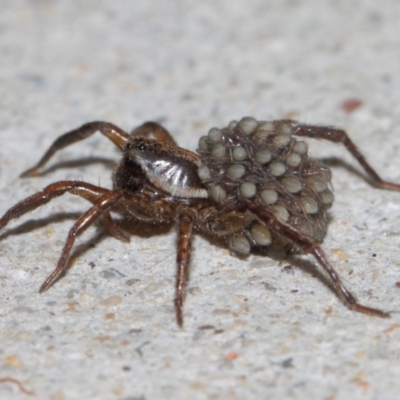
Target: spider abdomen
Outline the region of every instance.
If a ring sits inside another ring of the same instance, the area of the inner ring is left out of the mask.
[[[331,206],[334,198],[331,189],[331,170],[321,162],[308,157],[308,147],[306,143],[297,139],[294,134],[296,125],[285,121],[258,121],[253,118],[247,117],[238,122],[233,121],[224,129],[212,128],[207,136],[200,138],[198,150],[202,163],[198,170],[198,174],[213,201],[220,210],[236,208],[250,204],[260,207],[269,212],[275,217],[316,241],[321,242],[327,231],[327,219],[326,212]],[[271,241],[265,227],[258,223],[245,228],[243,233],[256,245],[267,245]],[[240,239],[244,250],[248,247],[244,239]]]

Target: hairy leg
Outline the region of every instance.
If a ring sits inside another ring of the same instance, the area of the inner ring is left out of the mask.
[[[300,247],[306,253],[312,254],[327,274],[335,290],[341,297],[349,308],[355,311],[384,318],[390,317],[389,313],[373,308],[361,305],[345,286],[337,272],[328,260],[320,245],[298,231],[288,225],[281,222],[275,217],[261,207],[254,206],[253,210],[256,214],[265,224],[269,229],[282,235]]]
[[[62,195],[67,192],[84,198],[94,204],[99,197],[114,192],[88,183],[77,181],[59,181],[48,186],[41,191],[21,201],[9,209],[0,219],[0,229],[4,228],[11,220],[16,219],[25,214],[49,202],[53,199]],[[105,211],[104,214],[105,223],[110,233],[115,237],[126,242],[130,239],[118,229],[111,217],[109,211]]]
[[[337,143],[342,143],[346,148],[356,159],[369,177],[373,185],[379,188],[397,191],[400,191],[400,184],[393,183],[382,179],[378,174],[371,166],[363,155],[345,131],[341,129],[331,127],[317,126],[304,124],[294,121],[286,120],[282,122],[290,123],[294,127],[293,135],[318,139],[322,139]]]
[[[92,135],[98,131],[109,139],[122,151],[129,138],[128,134],[120,128],[113,124],[107,122],[96,121],[85,124],[78,128],[68,132],[57,138],[37,164],[20,175],[23,177],[28,177],[40,175],[39,169],[43,167],[56,152],[72,144],[85,139]]]
[[[75,223],[68,234],[67,239],[60,257],[56,268],[50,276],[45,281],[40,288],[40,292],[47,290],[66,270],[68,267],[68,262],[71,250],[76,238],[80,235],[100,217],[103,213],[108,211],[123,197],[123,190],[118,190],[116,191],[111,191],[101,196],[94,202],[94,206],[84,213]]]
[[[179,222],[178,242],[177,261],[176,290],[175,293],[175,307],[178,326],[182,327],[183,323],[183,306],[185,294],[185,290],[188,278],[190,257],[193,234],[193,222],[189,216],[181,214]]]
[[[163,126],[156,122],[146,122],[133,130],[131,133],[131,136],[136,137],[145,137],[151,139],[153,139],[174,145],[178,145],[177,144],[171,135]]]

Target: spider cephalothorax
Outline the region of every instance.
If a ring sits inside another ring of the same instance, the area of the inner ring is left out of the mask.
[[[89,136],[98,131],[110,139],[122,152],[123,156],[114,173],[114,188],[110,190],[79,181],[59,181],[15,205],[0,220],[0,229],[16,218],[67,192],[86,199],[94,205],[78,219],[70,231],[56,268],[43,284],[40,291],[46,290],[65,272],[75,238],[102,216],[110,234],[123,241],[129,241],[127,235],[120,230],[112,218],[111,211],[126,214],[136,219],[156,223],[173,222],[178,226],[177,267],[175,302],[178,325],[183,324],[183,304],[190,260],[193,229],[220,238],[236,255],[245,256],[253,252],[268,254],[270,249],[280,248],[287,252],[301,252],[313,255],[328,275],[336,291],[350,308],[356,311],[388,318],[389,313],[361,305],[347,289],[320,247],[327,230],[327,211],[334,200],[331,188],[331,171],[323,163],[308,157],[308,145],[300,137],[318,138],[344,144],[364,169],[375,186],[392,190],[400,190],[400,185],[381,180],[343,130],[327,127],[307,125],[291,120],[259,121],[247,116],[238,122],[233,120],[225,129],[212,128],[206,136],[200,137],[198,155],[178,146],[168,132],[159,124],[152,122],[145,123],[130,134],[107,122],[91,122],[63,135],[56,140],[37,165],[24,173],[23,177],[38,175],[40,170],[57,151]]]

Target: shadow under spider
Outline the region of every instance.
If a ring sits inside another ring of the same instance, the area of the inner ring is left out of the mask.
[[[11,236],[26,234],[38,229],[39,229],[68,220],[75,221],[81,216],[83,212],[75,212],[71,213],[65,212],[59,212],[44,218],[38,219],[31,219],[13,228],[7,229],[4,233],[0,234],[0,242]],[[128,218],[122,219],[113,218],[119,228],[128,233],[131,238],[137,236],[135,237],[147,238],[152,236],[166,234],[171,228],[172,224],[164,224],[156,225]],[[102,231],[106,236],[112,237],[108,232],[103,222],[100,218],[93,226]]]
[[[310,260],[302,258],[301,259],[301,255],[293,255],[288,258],[292,265],[306,273],[312,277],[310,278],[319,280],[323,284],[337,297],[337,293],[335,290],[333,285],[327,276],[319,269],[317,265]],[[344,303],[340,297],[338,298]]]
[[[330,157],[326,158],[323,158],[319,160],[324,164],[329,167],[337,168],[337,167],[345,169],[348,172],[356,176],[362,180],[369,184],[373,187],[376,187],[373,181],[369,179],[368,178],[363,172],[351,164],[342,159],[338,157]]]
[[[20,235],[32,232],[34,230],[43,228],[49,225],[62,222],[66,220],[74,220],[78,219],[82,214],[78,212],[71,213],[65,212],[59,212],[52,215],[48,217],[39,219],[31,219],[13,228],[10,228],[0,235],[0,241],[8,238],[9,236]]]
[[[44,176],[55,171],[59,169],[72,169],[85,168],[92,165],[97,164],[101,164],[107,167],[111,170],[117,165],[118,160],[114,160],[109,158],[103,157],[88,157],[88,158],[73,160],[68,160],[59,162],[40,172],[40,176]]]
[[[82,214],[82,212],[59,212],[44,218],[36,219],[31,219],[13,228],[10,228],[0,235],[0,243],[11,236],[27,234],[39,229],[69,220],[76,221]],[[172,224],[163,224],[157,225],[140,221],[127,217],[123,218],[119,212],[113,215],[120,215],[120,218],[113,218],[119,228],[128,233],[132,241],[136,237],[147,238],[168,233],[171,229]],[[71,252],[68,270],[73,266],[75,260],[82,256],[91,248],[101,243],[104,239],[115,240],[108,232],[103,221],[100,218],[93,226],[96,228],[93,236],[74,246],[74,250]]]
[[[266,257],[278,262],[276,267],[278,267],[285,262],[309,275],[312,279],[316,279],[326,286],[337,298],[337,293],[331,281],[328,276],[326,276],[316,263],[309,259],[304,258],[307,254],[296,251],[292,252],[283,248],[278,246],[274,252],[270,247],[266,252],[264,248],[256,247],[252,253],[252,255],[265,258]],[[340,299],[344,305],[345,303],[339,295],[339,299]]]

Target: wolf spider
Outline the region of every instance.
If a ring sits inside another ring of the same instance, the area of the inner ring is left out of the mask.
[[[59,181],[20,202],[8,210],[0,220],[0,229],[5,227],[9,222],[67,192],[85,198],[93,205],[77,219],[68,235],[56,268],[41,286],[40,292],[47,290],[67,270],[70,253],[76,238],[102,216],[109,234],[127,243],[130,239],[114,222],[111,212],[122,212],[130,218],[155,224],[167,222],[176,224],[178,229],[177,269],[174,301],[178,326],[183,325],[183,304],[185,295],[194,229],[223,240],[234,254],[245,257],[251,253],[269,255],[271,250],[282,249],[289,254],[296,252],[312,255],[327,274],[335,291],[349,308],[355,311],[384,318],[389,317],[389,313],[360,304],[345,286],[320,246],[327,231],[327,212],[334,199],[331,190],[331,171],[322,162],[308,157],[308,145],[298,137],[321,139],[343,144],[356,159],[367,174],[373,185],[379,188],[400,191],[400,185],[382,180],[343,130],[330,127],[306,125],[292,120],[260,121],[247,116],[238,122],[234,120],[224,129],[211,128],[207,136],[200,137],[198,155],[178,146],[167,130],[157,123],[149,121],[129,133],[108,122],[90,122],[59,137],[35,166],[23,173],[22,177],[38,176],[41,169],[57,151],[99,132],[112,141],[123,154],[114,172],[114,186],[112,190],[79,181]]]

